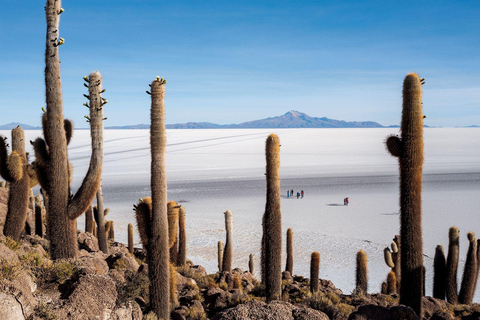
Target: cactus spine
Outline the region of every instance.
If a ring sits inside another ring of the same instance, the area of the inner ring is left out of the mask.
[[[278,136],[271,134],[266,141],[266,202],[265,213],[263,217],[262,259],[262,276],[265,280],[266,294],[266,301],[277,300],[281,298],[281,290],[282,268],[281,264],[282,242],[280,199],[280,177],[279,173],[280,161],[280,144]]]
[[[185,221],[185,217],[186,213],[184,207],[180,207],[179,212],[179,221],[178,219],[179,227],[179,238],[178,253],[177,264],[178,266],[182,266],[186,265],[186,253],[187,249],[186,244],[186,238]]]
[[[233,244],[233,216],[232,211],[228,210],[224,213],[225,217],[226,239],[225,247],[223,252],[222,267],[222,271],[225,272],[231,272],[232,270],[232,266]]]
[[[471,304],[473,300],[476,279],[477,269],[477,260],[476,253],[477,249],[476,245],[477,245],[474,233],[470,231],[467,235],[469,242],[469,246],[467,254],[461,286],[458,298],[458,302],[462,304]]]
[[[71,170],[68,160],[67,146],[72,134],[72,123],[64,119],[61,86],[60,65],[58,47],[63,43],[63,39],[59,37],[59,15],[61,11],[61,0],[48,0],[45,7],[47,24],[47,32],[45,57],[46,111],[42,118],[42,125],[45,140],[37,138],[34,144],[36,159],[36,171],[39,182],[48,195],[48,226],[47,230],[51,245],[52,259],[73,258],[77,256],[78,248],[76,230],[76,220],[89,206],[99,186],[103,163],[103,101],[101,97],[102,88],[101,84],[102,78],[99,72],[89,74],[90,118],[92,149],[89,168],[80,188],[75,195],[70,196]]]
[[[318,252],[314,252],[311,254],[310,275],[310,290],[313,294],[314,293],[318,292],[319,288],[319,277],[320,259],[320,255]]]
[[[442,245],[437,245],[434,258],[434,270],[433,293],[433,298],[444,300],[445,298],[447,272],[446,271],[446,259],[443,247]]]
[[[128,236],[128,248],[129,252],[133,254],[134,250],[133,230],[133,225],[130,223],[129,222],[127,230]]]
[[[446,293],[447,301],[452,304],[456,304],[458,300],[457,285],[457,272],[459,256],[459,229],[453,226],[449,230],[449,247],[447,259],[447,266],[446,289]]]
[[[368,284],[367,257],[366,253],[362,250],[359,250],[356,256],[356,290],[364,293],[367,293]]]
[[[422,269],[423,263],[423,247],[421,217],[421,197],[423,154],[423,123],[422,98],[422,81],[416,73],[406,75],[403,86],[403,105],[401,129],[401,138],[393,135],[386,140],[388,151],[394,156],[398,157],[400,169],[400,201],[401,213],[400,217],[401,223],[401,270],[402,274],[400,290],[400,303],[409,306],[421,317],[421,303],[423,283]]]
[[[5,236],[10,237],[15,241],[19,241],[22,232],[25,228],[27,217],[29,198],[30,183],[27,171],[28,162],[25,150],[25,142],[24,133],[20,126],[18,126],[12,130],[12,151],[10,155],[7,154],[5,140],[0,135],[0,172],[2,176],[6,181],[10,182],[9,187],[8,207],[3,232]]]
[[[168,319],[170,314],[169,305],[169,285],[170,281],[169,266],[168,228],[167,207],[166,149],[165,110],[164,101],[166,80],[158,78],[151,83],[151,122],[150,133],[151,155],[151,181],[152,203],[150,231],[151,236],[148,245],[148,263],[150,282],[150,300],[152,308],[159,319]]]
[[[292,276],[293,274],[293,232],[291,228],[287,228],[286,243],[286,252],[287,256],[286,263],[285,271],[288,271]]]
[[[221,272],[223,268],[223,245],[222,241],[218,241],[217,245],[217,249],[218,267],[219,271]]]

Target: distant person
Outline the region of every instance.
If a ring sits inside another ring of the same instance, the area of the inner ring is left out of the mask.
[[[299,199],[300,195],[299,191],[298,193],[297,191],[297,199]]]
[[[291,189],[290,194],[293,198],[294,195],[294,193],[293,189]]]
[[[347,205],[346,202],[346,198],[344,198],[344,206]]]
[[[287,199],[289,197],[290,193],[289,192],[291,191],[287,190]]]
[[[345,205],[348,206],[349,204],[349,199],[347,196],[345,199]]]
[[[305,191],[301,190],[301,198],[305,197],[304,196],[304,192]]]

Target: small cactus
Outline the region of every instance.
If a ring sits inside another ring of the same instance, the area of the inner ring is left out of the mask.
[[[393,294],[397,292],[397,282],[395,272],[392,270],[388,273],[387,278],[387,282],[386,293],[389,294]]]
[[[293,276],[293,232],[291,228],[287,228],[286,243],[286,255],[287,253],[286,265],[285,270],[289,272],[291,276],[292,274]]]
[[[366,253],[363,250],[359,250],[356,256],[356,289],[364,293],[367,293],[368,283],[367,259],[367,257]]]
[[[433,293],[433,297],[437,299],[443,300],[445,299],[446,283],[447,274],[446,273],[446,259],[443,247],[442,245],[437,245],[434,258],[434,270]]]
[[[179,210],[180,206],[174,201],[169,201],[167,204],[168,229],[169,244],[168,244],[170,251],[170,263],[176,263],[177,255],[178,254],[177,249],[177,232],[178,228]]]
[[[318,292],[319,288],[319,277],[320,259],[320,255],[318,252],[314,252],[311,254],[310,275],[310,290],[313,294],[314,293]]]
[[[252,252],[249,256],[249,271],[253,276],[254,272],[254,255]]]
[[[186,253],[187,249],[186,244],[186,238],[185,221],[185,217],[186,213],[184,207],[180,207],[179,210],[179,221],[178,219],[179,227],[179,240],[178,251],[177,264],[178,266],[182,266],[186,265]]]
[[[225,217],[226,239],[225,247],[223,252],[222,267],[222,271],[225,272],[231,272],[232,270],[232,266],[233,244],[233,216],[232,211],[228,210],[224,213]]]
[[[89,206],[85,212],[85,232],[89,232],[93,234],[93,210],[92,206]]]
[[[475,283],[477,279],[477,256],[476,258],[477,246],[476,248],[477,243],[473,232],[469,232],[467,235],[469,242],[469,246],[466,260],[464,270],[463,277],[460,290],[458,297],[458,302],[461,304],[471,304],[473,300],[474,294]]]
[[[35,232],[38,236],[43,237],[45,232],[44,228],[43,217],[45,213],[45,211],[41,195],[37,195],[35,198]]]
[[[447,301],[452,304],[456,304],[458,302],[457,283],[457,274],[459,255],[459,231],[457,227],[453,226],[449,230],[449,246],[447,260],[447,266],[446,289],[446,293]]]
[[[217,249],[218,267],[218,268],[221,273],[223,266],[223,243],[222,241],[218,241],[217,245]]]
[[[134,250],[133,230],[133,225],[130,223],[129,222],[127,230],[128,232],[128,248],[129,252],[133,254]]]

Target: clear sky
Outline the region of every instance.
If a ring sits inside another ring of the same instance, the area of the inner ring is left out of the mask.
[[[65,116],[73,120],[77,127],[86,127],[83,117],[89,110],[82,106],[86,91],[81,78],[96,69],[103,74],[105,87],[107,126],[149,123],[149,84],[157,75],[167,79],[166,106],[167,123],[206,121],[222,124],[235,123],[280,115],[290,110],[297,110],[312,116],[353,121],[373,120],[385,125],[399,124],[401,112],[401,93],[403,77],[410,72],[416,72],[427,80],[424,86],[424,112],[427,116],[426,124],[432,126],[457,126],[480,125],[480,1],[252,1],[248,0],[236,1],[80,0],[72,1],[64,0],[62,5],[65,10],[61,17],[60,36],[66,39],[60,49]],[[40,125],[41,108],[45,106],[43,70],[46,26],[42,0],[3,0],[0,12],[0,124],[15,122]]]

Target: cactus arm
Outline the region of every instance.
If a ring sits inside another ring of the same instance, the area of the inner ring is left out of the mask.
[[[143,247],[148,250],[148,242],[151,235],[150,225],[151,219],[151,198],[147,197],[139,201],[139,203],[135,207],[135,212],[137,227]]]
[[[11,177],[12,177],[12,181],[18,181],[22,179],[24,175],[24,166],[26,165],[26,161],[24,157],[18,152],[14,150],[11,153],[7,160],[7,170],[8,170]]]
[[[13,181],[13,179],[10,174],[7,164],[8,160],[8,155],[7,148],[4,137],[0,135],[0,175],[7,181]]]
[[[70,143],[72,135],[73,135],[73,123],[72,121],[68,119],[64,119],[64,125],[66,136],[67,145]]]
[[[399,137],[395,135],[391,135],[385,141],[387,149],[391,155],[397,157],[401,157],[402,155],[403,145],[402,147],[402,142]]]
[[[100,186],[101,175],[102,171],[104,154],[103,147],[103,108],[101,103],[102,79],[101,75],[98,71],[90,74],[89,77],[90,109],[90,117],[92,152],[90,160],[90,164],[86,175],[78,191],[70,201],[68,205],[68,214],[70,219],[76,219],[82,214],[91,203]]]
[[[395,265],[392,258],[392,253],[388,247],[387,246],[384,250],[384,259],[387,266],[393,269],[395,266]]]

